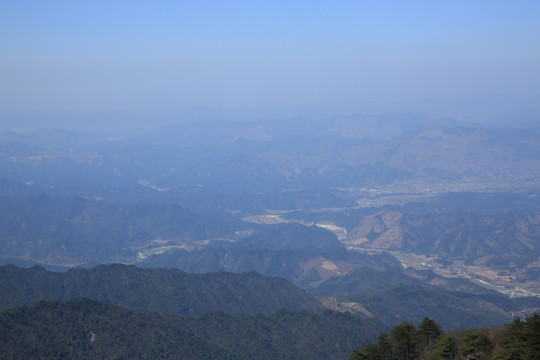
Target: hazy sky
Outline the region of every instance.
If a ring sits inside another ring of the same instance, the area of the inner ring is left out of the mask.
[[[405,101],[483,93],[511,94],[519,96],[540,95],[540,1],[290,1],[106,1],[0,0],[0,112],[79,111],[173,111],[190,107],[219,106],[238,107],[277,106],[296,104],[346,103],[369,101]]]

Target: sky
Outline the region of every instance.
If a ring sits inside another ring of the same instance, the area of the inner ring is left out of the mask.
[[[115,112],[172,112],[195,108],[308,108],[339,112],[362,111],[361,104],[416,104],[420,111],[423,101],[493,94],[521,99],[538,99],[540,92],[540,1],[384,1],[234,1],[148,1],[0,0],[0,113],[30,113],[65,112],[84,113]]]

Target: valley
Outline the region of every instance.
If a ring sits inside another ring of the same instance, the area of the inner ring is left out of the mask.
[[[132,1],[0,1],[0,206],[0,359],[374,360],[539,360],[540,348],[540,2],[267,1]]]
[[[427,257],[421,255],[407,254],[391,251],[389,253],[401,262],[405,268],[410,267],[420,270],[431,270],[439,275],[448,278],[458,278],[472,281],[475,283],[488,289],[494,290],[512,298],[517,297],[527,297],[531,296],[540,297],[540,282],[533,280],[523,282],[517,281],[515,276],[507,275],[501,275],[495,270],[486,266],[474,265],[468,265],[461,261],[455,261],[450,265],[442,265],[437,263],[436,259]],[[371,251],[366,249],[359,249],[359,251]],[[530,265],[537,267],[538,263]]]
[[[307,226],[314,225],[331,231],[346,246],[349,251],[356,251],[368,254],[387,252],[400,261],[404,268],[410,267],[420,270],[429,269],[442,276],[449,278],[459,278],[473,281],[479,285],[497,291],[510,297],[540,296],[540,278],[533,278],[523,279],[523,272],[528,268],[536,269],[540,267],[540,258],[528,264],[525,269],[518,267],[503,270],[487,266],[485,262],[476,264],[468,263],[461,259],[455,259],[441,263],[439,257],[379,248],[364,247],[363,243],[368,242],[366,238],[356,238],[343,227],[330,222],[309,222],[295,217],[290,211],[268,210],[265,214],[246,216],[241,220],[258,224],[273,224],[297,222]],[[308,211],[317,214],[323,219],[325,213],[332,213],[333,217],[341,212],[348,212],[364,208],[374,209],[397,205],[402,206],[409,203],[420,203],[441,194],[474,192],[479,193],[497,193],[501,194],[510,189],[515,189],[517,184],[484,183],[421,184],[403,183],[365,189],[339,189],[348,195],[345,197],[356,197],[357,206],[346,208],[333,208],[313,209]],[[529,199],[536,199],[536,185],[528,183],[518,190]],[[332,265],[337,276],[343,274],[343,270]],[[297,209],[297,213],[303,210]]]
[[[0,133],[0,263],[4,268],[5,307],[29,306],[47,298],[60,302],[26,309],[30,317],[79,304],[68,302],[81,297],[143,311],[203,317],[196,325],[202,332],[188,336],[220,339],[230,355],[228,335],[222,332],[222,324],[234,324],[242,334],[242,326],[256,326],[259,332],[290,336],[275,323],[309,319],[316,325],[308,342],[327,332],[337,335],[347,331],[339,323],[340,315],[349,324],[360,318],[374,331],[342,338],[341,355],[374,338],[375,330],[387,329],[407,319],[417,323],[426,317],[435,318],[444,329],[501,326],[516,316],[527,316],[540,309],[540,154],[537,129],[509,132],[475,127],[455,128],[443,123],[410,127],[397,117],[380,119],[393,129],[398,122],[405,130],[392,137],[363,138],[360,119],[329,119],[318,123],[307,136],[300,120],[277,126],[272,122],[194,124],[123,137],[116,132],[115,141],[104,135],[41,130],[34,133]],[[291,314],[272,315],[283,305]],[[260,311],[270,314],[262,319],[251,313]],[[214,311],[225,311],[234,317],[217,316]],[[311,305],[307,310],[291,298]],[[170,326],[155,318],[154,326]],[[255,337],[267,350],[272,346]],[[92,309],[103,306],[82,302]],[[102,311],[120,312],[107,306]]]

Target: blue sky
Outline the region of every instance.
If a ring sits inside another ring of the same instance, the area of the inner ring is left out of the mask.
[[[0,112],[36,112],[59,111],[91,112],[110,111],[174,111],[192,107],[275,107],[299,104],[326,104],[374,102],[399,102],[490,93],[520,96],[538,96],[540,80],[540,2],[536,1],[201,1],[4,1],[0,6]]]

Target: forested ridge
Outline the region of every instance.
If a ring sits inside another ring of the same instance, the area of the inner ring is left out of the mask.
[[[66,301],[70,299],[86,297],[103,302],[116,304],[139,310],[185,315],[195,315],[210,311],[221,311],[229,313],[270,313],[283,308],[293,310],[317,310],[323,307],[319,301],[308,293],[282,278],[276,277],[272,278],[253,272],[239,274],[222,272],[203,274],[190,274],[177,269],[156,269],[142,268],[131,265],[111,264],[113,265],[100,265],[90,269],[76,268],[63,272],[50,272],[38,266],[25,269],[12,265],[0,266],[0,311],[23,304],[29,305],[41,300],[53,300]]]

